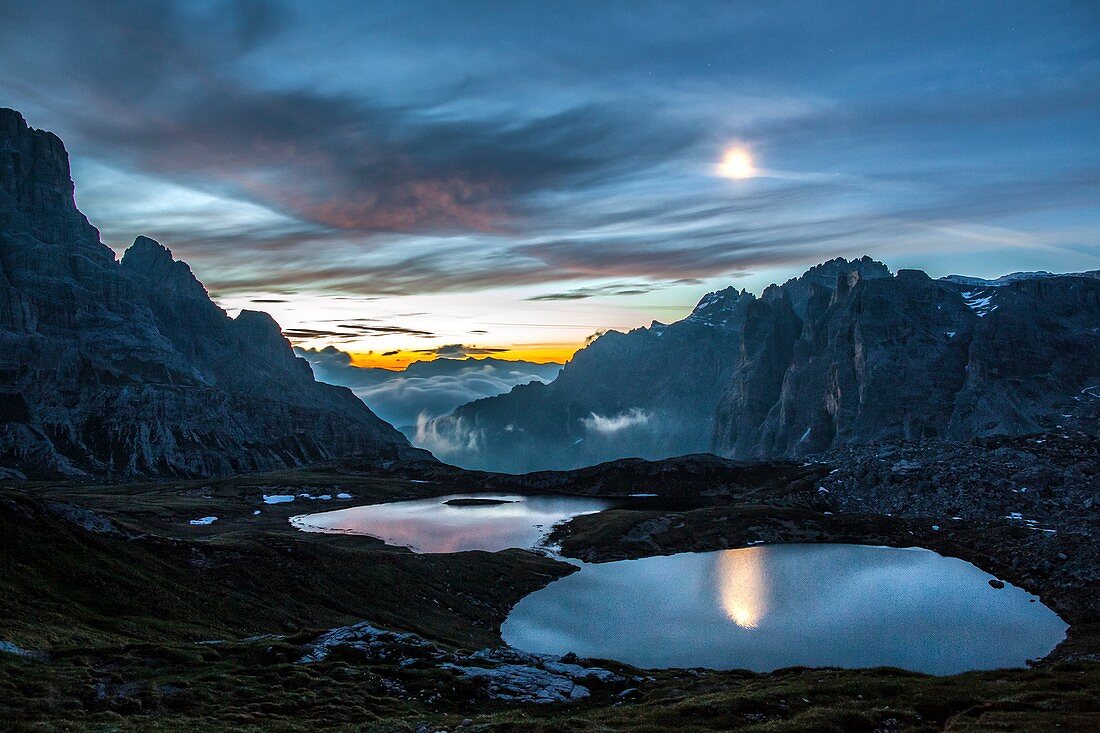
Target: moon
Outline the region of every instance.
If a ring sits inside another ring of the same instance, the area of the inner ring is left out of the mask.
[[[750,178],[756,175],[756,169],[750,152],[742,147],[733,147],[726,151],[717,169],[720,176],[733,179],[743,179]]]

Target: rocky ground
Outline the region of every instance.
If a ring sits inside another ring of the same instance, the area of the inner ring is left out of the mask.
[[[169,481],[117,486],[45,483],[10,485],[0,490],[0,717],[14,730],[210,730],[517,731],[1086,730],[1100,724],[1099,623],[1094,489],[1097,441],[1083,434],[1070,433],[949,446],[932,443],[823,456],[805,463],[741,464],[705,457],[654,463],[624,461],[583,471],[515,477],[464,472],[433,464],[358,465],[347,461],[313,469],[206,481]],[[1034,592],[1072,624],[1070,639],[1036,668],[936,677],[890,670],[783,670],[769,674],[691,670],[640,671],[614,662],[526,654],[501,646],[499,625],[515,601],[574,568],[525,551],[420,556],[367,538],[294,532],[286,519],[295,514],[345,505],[464,492],[476,489],[596,494],[655,493],[680,504],[616,510],[576,518],[555,533],[565,553],[594,561],[770,542],[813,541],[925,546],[966,560]]]
[[[1041,533],[1094,534],[1100,517],[1100,439],[1078,430],[1059,430],[1032,436],[985,438],[963,443],[928,442],[882,446],[867,446],[823,454],[819,459],[836,468],[819,485],[833,495],[832,502],[838,510],[851,513],[875,513],[909,517],[960,518],[954,521],[988,521],[1007,520]]]
[[[1100,439],[1079,431],[1061,431],[1028,437],[982,439],[960,444],[929,442],[866,447],[822,454],[804,466],[816,479],[762,492],[730,491],[707,506],[683,512],[611,512],[577,518],[556,530],[553,537],[565,553],[589,561],[605,561],[679,552],[733,548],[762,543],[797,542],[840,542],[923,547],[964,559],[1034,593],[1072,625],[1070,636],[1054,656],[1096,659],[1100,650],[1100,524]]]

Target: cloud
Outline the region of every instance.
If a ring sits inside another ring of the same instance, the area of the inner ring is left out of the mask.
[[[416,353],[428,355],[434,355],[443,358],[453,359],[476,355],[484,355],[507,352],[510,349],[504,348],[481,347],[462,345],[464,344],[450,344],[428,349],[417,350]]]
[[[610,416],[600,415],[594,412],[580,420],[586,429],[604,435],[612,435],[628,429],[646,426],[650,421],[651,415],[648,411],[638,408],[630,408],[629,410]]]
[[[354,367],[349,354],[330,346],[323,349],[295,349],[296,353],[310,362],[316,377],[321,381],[349,387],[381,418],[398,427],[412,426],[420,416],[433,418],[451,413],[457,408],[472,401],[505,393],[515,386],[535,381],[548,382],[555,378],[562,365],[493,359],[451,358],[414,362],[401,371]]]
[[[430,418],[426,415],[422,415],[417,418],[414,432],[411,438],[414,445],[428,450],[441,459],[446,460],[454,456],[477,454],[484,439],[483,431],[466,424],[466,420],[462,418],[450,417],[440,420]]]
[[[411,106],[299,84],[263,85],[242,71],[257,46],[268,43],[286,21],[255,2],[236,2],[226,9],[236,34],[222,32],[223,19],[164,2],[126,2],[86,7],[78,3],[47,2],[24,9],[29,16],[2,36],[8,61],[31,86],[65,82],[58,99],[37,95],[41,104],[64,108],[66,135],[86,148],[157,176],[251,201],[320,228],[347,232],[500,231],[523,212],[522,198],[533,192],[601,181],[653,164],[693,143],[697,134],[687,126],[662,124],[644,105],[609,107],[583,102],[535,115],[455,114],[451,107],[463,95],[460,88],[443,89]],[[42,52],[36,28],[49,27],[66,53]]]
[[[315,349],[295,347],[294,350],[297,355],[305,359],[315,366],[328,369],[350,368],[352,363],[351,355],[332,346],[327,346],[321,349]]]
[[[0,4],[0,66],[4,67],[5,103],[21,107],[32,124],[59,132],[77,158],[78,197],[112,244],[145,232],[173,246],[216,294],[270,291],[395,295],[545,285],[544,301],[632,295],[659,281],[736,276],[764,268],[800,266],[843,253],[915,253],[977,246],[958,233],[977,226],[1017,228],[1078,254],[1077,270],[1094,266],[1095,217],[1062,236],[1063,221],[1093,215],[1100,190],[1093,120],[1100,114],[1100,71],[1086,29],[1097,28],[1097,12],[1086,4],[1061,4],[1056,12],[1020,5],[995,14],[934,4],[885,10],[870,19],[857,8],[823,9],[779,2],[768,12],[732,12],[721,2],[692,2],[682,18],[657,5],[626,13],[616,4],[553,11],[533,3],[506,13],[433,6],[431,24],[417,10],[387,3],[335,5],[247,0],[217,2],[16,0]],[[751,148],[770,177],[738,185],[715,181],[708,168],[733,139]],[[622,280],[618,291],[596,283]]]
[[[549,293],[526,298],[531,301],[564,301],[585,299],[593,297],[639,295],[675,286],[702,284],[701,280],[690,278],[682,278],[674,281],[661,283],[660,282],[620,283],[596,286],[587,286],[559,292]]]
[[[399,326],[383,325],[372,325],[365,323],[340,323],[334,328],[287,328],[283,330],[284,335],[291,340],[327,339],[340,340],[353,340],[365,336],[386,336],[396,334],[428,338],[436,337],[432,332]]]

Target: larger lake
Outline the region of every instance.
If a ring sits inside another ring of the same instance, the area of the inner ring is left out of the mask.
[[[645,668],[698,667],[768,671],[788,666],[895,667],[938,674],[1024,665],[1027,660],[1047,655],[1065,636],[1067,625],[1032,595],[1009,584],[998,590],[987,582],[993,577],[969,563],[924,550],[843,545],[776,545],[587,565],[521,600],[501,627],[505,642],[525,651],[614,659]]]

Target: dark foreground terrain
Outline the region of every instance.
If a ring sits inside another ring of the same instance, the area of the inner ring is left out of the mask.
[[[388,466],[345,461],[302,470],[199,481],[167,481],[115,486],[49,483],[7,484],[0,492],[0,719],[12,730],[104,730],[593,731],[614,730],[897,731],[1092,730],[1100,728],[1100,585],[1097,511],[1100,440],[1069,431],[951,445],[934,443],[865,448],[801,463],[738,464],[704,456],[657,462],[624,461],[574,472],[510,476],[465,472],[429,462]],[[286,521],[290,515],[350,505],[478,490],[618,495],[639,491],[692,501],[680,509],[618,509],[577,518],[555,532],[566,554],[594,561],[743,546],[750,542],[846,542],[922,546],[965,559],[1037,594],[1072,626],[1068,640],[1031,668],[936,677],[893,670],[788,669],[769,674],[696,670],[641,671],[612,662],[531,656],[501,647],[499,624],[519,598],[572,570],[572,566],[526,551],[416,555],[369,538],[296,532]],[[292,503],[264,504],[263,495],[299,495]],[[208,515],[219,518],[209,525],[189,522]]]

